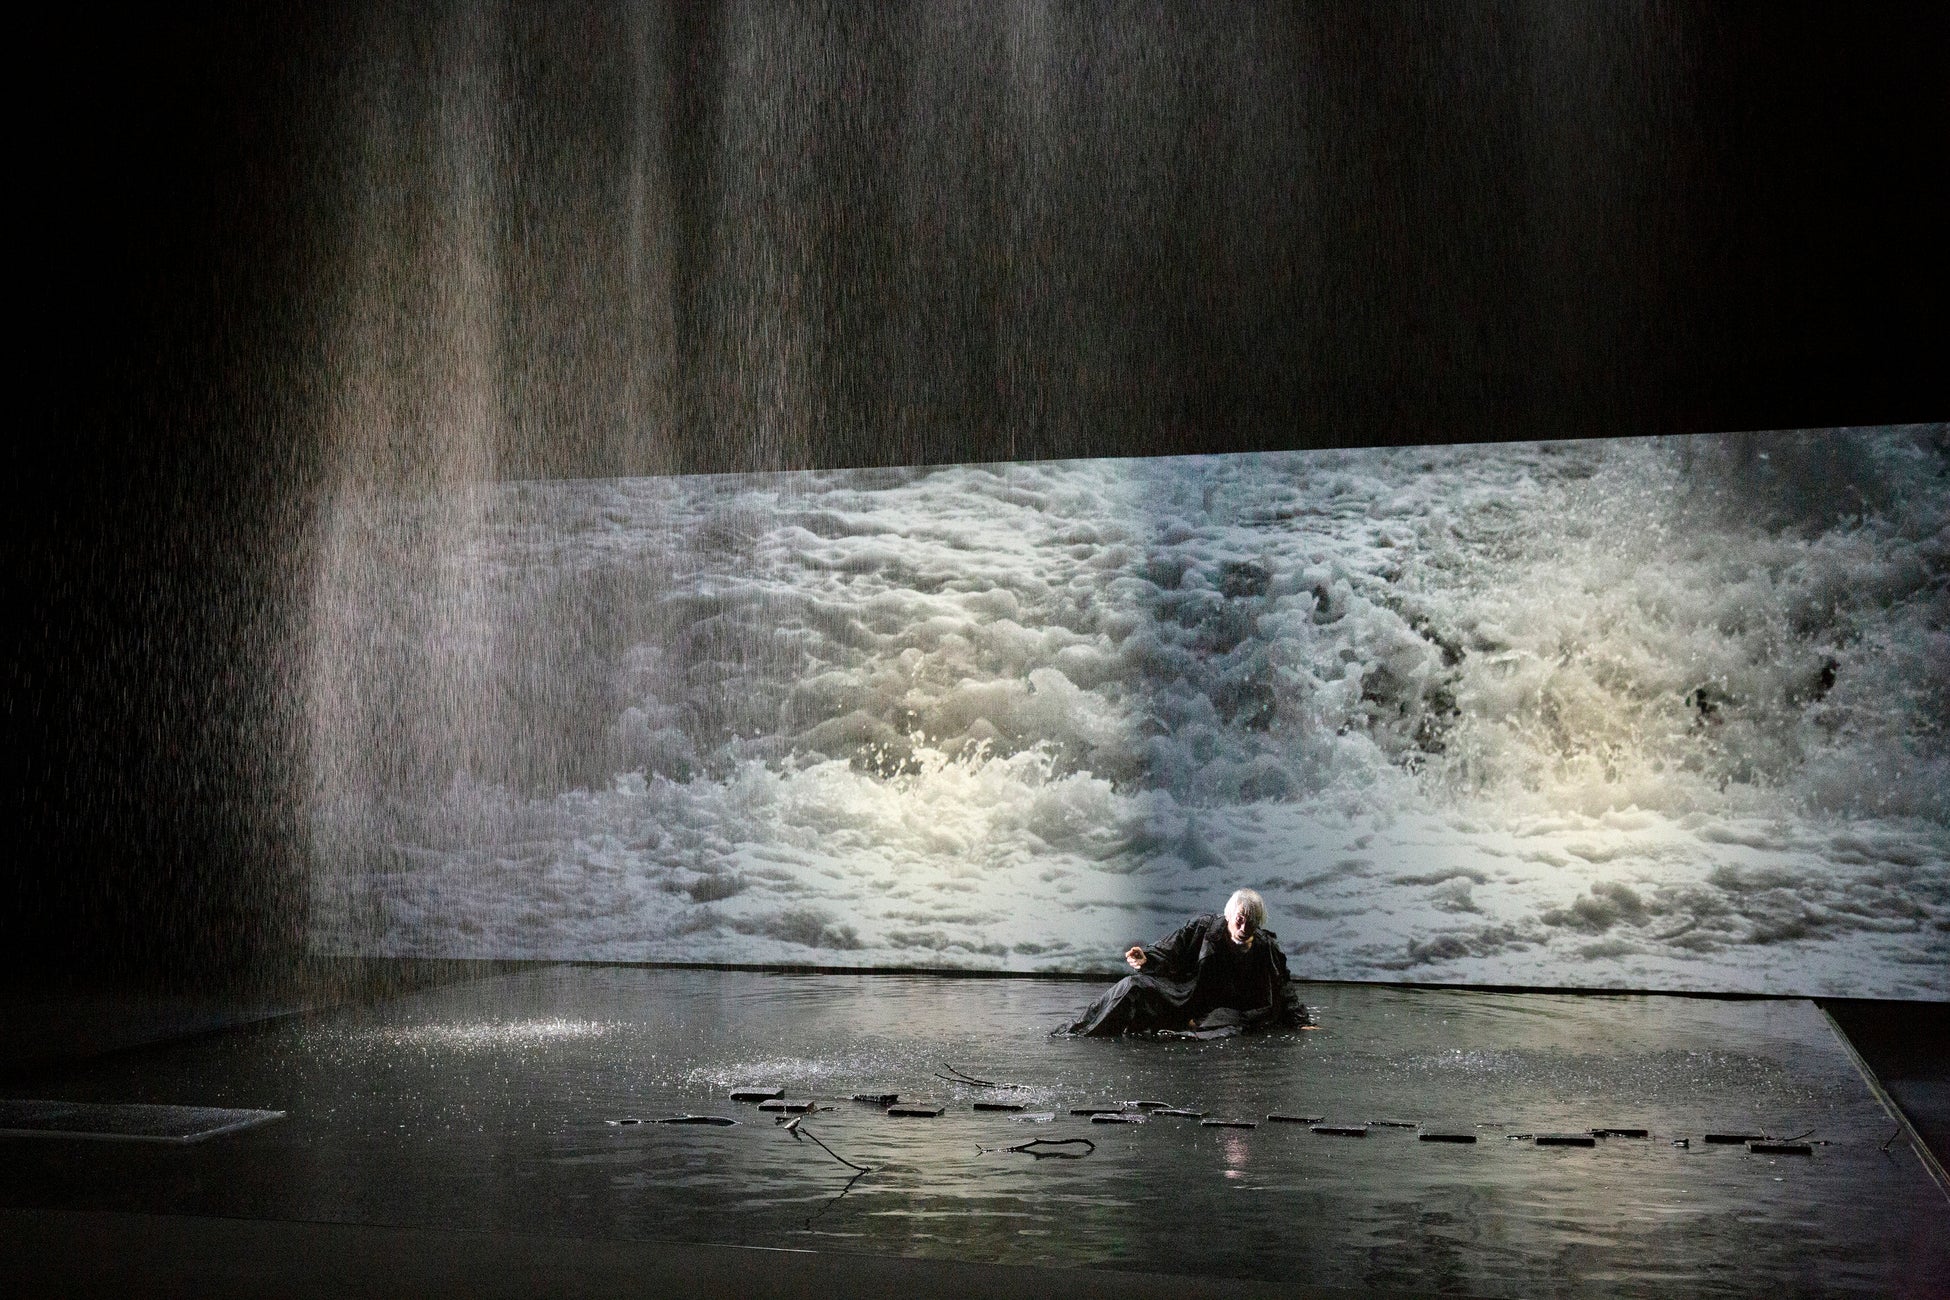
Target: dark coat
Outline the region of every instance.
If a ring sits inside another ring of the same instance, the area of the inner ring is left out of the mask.
[[[1057,1032],[1100,1036],[1149,1032],[1188,1037],[1221,1037],[1258,1028],[1298,1022],[1301,1007],[1290,987],[1287,963],[1273,932],[1261,930],[1243,947],[1232,943],[1223,917],[1209,914],[1197,917],[1146,950],[1143,970],[1122,980],[1098,998],[1077,1021]]]

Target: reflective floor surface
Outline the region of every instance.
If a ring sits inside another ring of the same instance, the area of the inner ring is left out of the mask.
[[[1077,982],[812,975],[555,965],[53,1069],[9,1084],[12,1096],[282,1109],[285,1121],[184,1149],[18,1140],[0,1141],[0,1204],[13,1208],[109,1210],[631,1240],[678,1240],[991,1262],[1111,1267],[1328,1286],[1487,1295],[1940,1295],[1950,1274],[1950,1205],[1880,1105],[1820,1010],[1810,1003],[1302,986],[1318,1029],[1208,1043],[1050,1039],[1095,989]],[[1150,1100],[1259,1126],[1221,1129],[1182,1116],[1095,1125],[1072,1109]],[[728,1095],[746,1086],[822,1102],[797,1128]],[[1710,1131],[1761,1134],[1813,1143],[1808,1155],[1770,1155],[1703,1140]],[[851,1095],[888,1092],[944,1105],[940,1118],[893,1118]],[[1037,1158],[1007,1146],[1078,1137],[1096,1144],[1081,1159]],[[1646,1129],[1581,1147],[1539,1146],[1535,1134]],[[1359,1138],[1266,1121],[1273,1112],[1368,1128]],[[736,1119],[732,1127],[624,1123],[685,1113]],[[1423,1131],[1475,1135],[1470,1145],[1419,1141]],[[1024,1112],[972,1110],[975,1102],[1022,1104]]]

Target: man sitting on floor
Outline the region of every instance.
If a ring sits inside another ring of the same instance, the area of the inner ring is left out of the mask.
[[[1076,1022],[1056,1031],[1063,1034],[1101,1036],[1148,1032],[1177,1037],[1217,1038],[1265,1027],[1298,1023],[1301,1009],[1290,987],[1287,964],[1272,932],[1265,929],[1265,903],[1256,891],[1240,888],[1227,902],[1223,915],[1199,915],[1154,946],[1132,946],[1123,956],[1136,973],[1122,980],[1097,999]]]

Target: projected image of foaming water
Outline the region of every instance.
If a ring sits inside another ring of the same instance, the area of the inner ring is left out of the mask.
[[[476,525],[455,533],[445,496],[377,501],[339,524],[340,560],[320,577],[313,691],[314,945],[355,953],[1094,970],[1245,883],[1261,888],[1297,976],[1912,997],[1950,995],[1950,677],[1950,449],[1935,427],[1801,434],[507,485],[474,491]]]
[[[73,1101],[178,1102],[284,1110],[285,1120],[188,1150],[32,1143],[0,1164],[0,1200],[8,1204],[607,1239],[667,1240],[1292,1281],[1358,1293],[1749,1296],[1929,1294],[1927,1279],[1950,1276],[1950,1210],[1816,1008],[1804,1001],[1530,994],[1301,985],[1321,1028],[1209,1043],[1047,1038],[1095,989],[1076,981],[553,967],[290,1020],[252,1033],[196,1039],[34,1078],[35,1094]],[[1156,1101],[1257,1127],[1228,1129],[1154,1112],[1144,1123],[1096,1123],[1074,1110]],[[796,1138],[779,1116],[729,1096],[750,1087],[816,1103]],[[1812,1144],[1793,1156],[1705,1141],[1711,1132],[1799,1138]],[[852,1096],[888,1092],[945,1107],[937,1118],[899,1118]],[[1034,1139],[1094,1143],[1079,1160],[1006,1151]],[[682,1113],[736,1120],[725,1128],[648,1123]],[[1320,1133],[1272,1114],[1317,1118],[1366,1136]],[[1583,1134],[1589,1146],[1539,1144],[1550,1133]],[[1475,1143],[1422,1142],[1423,1133],[1476,1137]]]

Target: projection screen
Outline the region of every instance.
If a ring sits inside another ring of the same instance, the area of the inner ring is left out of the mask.
[[[323,509],[308,680],[313,947],[333,953],[1046,971],[1111,970],[1119,954],[1249,884],[1262,892],[1296,976],[1361,980],[1938,998],[1950,995],[1950,435],[1934,427],[651,479],[482,483],[416,492],[340,491]]]

